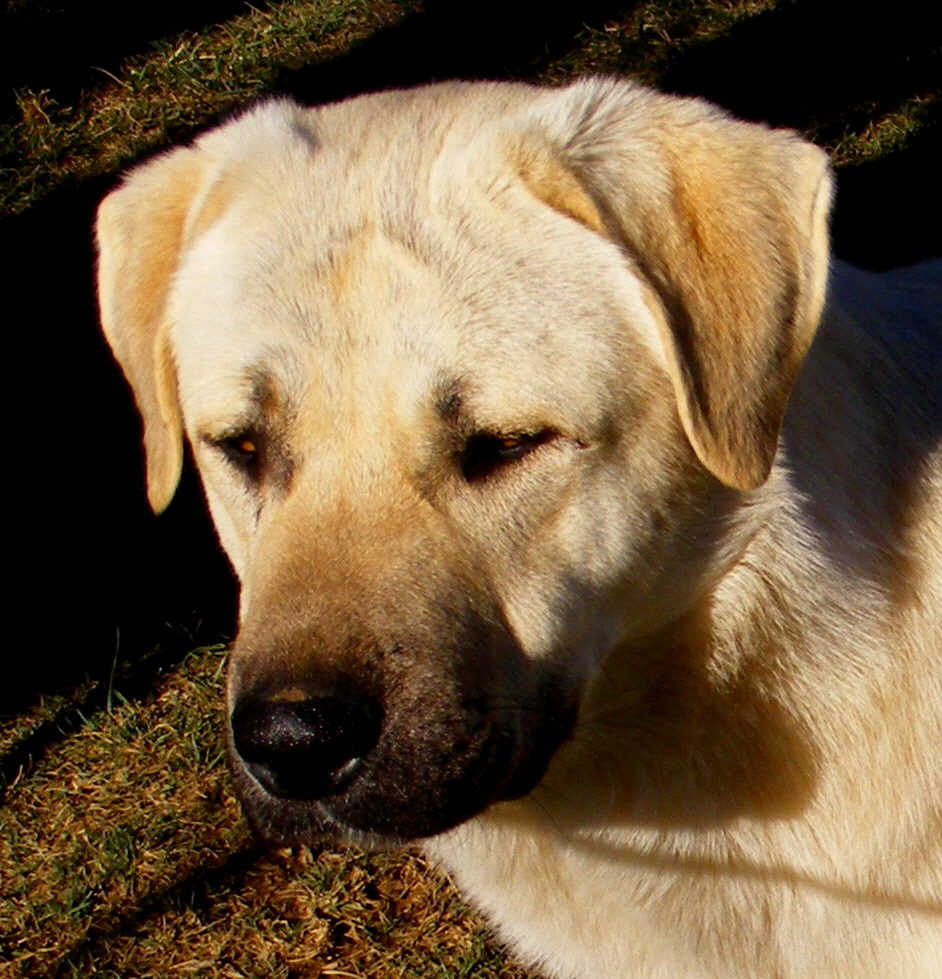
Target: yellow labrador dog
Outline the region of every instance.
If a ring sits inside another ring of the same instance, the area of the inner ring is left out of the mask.
[[[463,886],[519,954],[550,976],[577,979],[940,979],[942,964],[942,344],[938,266],[876,276],[828,262],[830,178],[825,154],[790,133],[735,121],[703,102],[667,97],[619,80],[585,79],[562,89],[459,83],[377,94],[317,109],[272,101],[133,172],[99,211],[100,296],[103,325],[144,416],[150,502],[159,511],[175,493],[185,438],[192,445],[218,532],[242,583],[241,622],[229,673],[231,768],[251,819],[274,840],[352,839],[370,847],[417,839]]]

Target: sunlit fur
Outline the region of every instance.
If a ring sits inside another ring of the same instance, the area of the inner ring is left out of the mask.
[[[827,220],[831,182],[824,154],[792,134],[737,122],[701,101],[670,98],[622,81],[589,79],[558,89],[462,83],[370,96],[314,110],[273,101],[134,171],[99,212],[101,318],[144,416],[151,503],[166,506],[179,479],[182,439],[190,439],[220,537],[242,582],[241,628],[229,673],[232,702],[254,686],[355,680],[383,691],[387,727],[357,802],[279,803],[232,758],[237,783],[261,828],[286,838],[331,833],[373,843],[466,821],[423,842],[524,958],[558,979],[938,979],[942,972],[942,348],[939,263],[877,277],[828,261]],[[478,469],[461,463],[481,436],[527,449]],[[516,800],[507,786],[538,777],[561,734],[566,705],[578,706],[578,722],[534,789]],[[426,799],[455,789],[474,811],[441,816]],[[219,448],[228,442],[258,449],[251,472]],[[471,779],[487,748],[499,739],[507,751]]]

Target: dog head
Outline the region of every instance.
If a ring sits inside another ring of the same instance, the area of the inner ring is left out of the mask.
[[[326,833],[372,841],[430,836],[534,787],[571,729],[587,685],[613,650],[662,628],[694,603],[732,558],[743,501],[768,478],[787,398],[820,316],[826,282],[829,181],[824,154],[792,135],[734,121],[704,103],[661,96],[621,81],[585,80],[564,89],[454,84],[365,97],[315,110],[272,102],[134,171],[99,210],[100,300],[104,331],[129,379],[144,420],[150,501],[159,511],[175,492],[185,437],[192,447],[220,538],[242,583],[240,626],[229,673],[233,770],[242,795],[260,827],[280,839],[306,839]]]

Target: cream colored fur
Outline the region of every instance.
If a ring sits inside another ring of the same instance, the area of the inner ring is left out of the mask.
[[[316,633],[333,666],[355,672],[348,637],[408,634],[417,652],[393,684],[423,691],[407,703],[430,702],[424,672],[451,676],[437,645],[455,626],[449,607],[486,606],[524,662],[544,667],[580,706],[577,724],[533,792],[497,803],[425,843],[524,959],[563,979],[940,979],[942,967],[942,344],[939,264],[878,276],[828,262],[829,173],[823,153],[791,134],[736,122],[702,102],[665,97],[625,82],[590,79],[556,90],[497,84],[453,84],[370,96],[314,110],[272,102],[134,171],[100,208],[102,323],[144,414],[150,500],[160,510],[176,488],[185,436],[192,444],[219,534],[242,583],[241,635],[233,655],[231,698],[255,676],[325,667],[284,636]],[[474,433],[542,438],[477,479],[459,469]],[[480,666],[482,689],[515,695],[498,662]],[[338,823],[333,832],[375,842],[367,830]],[[233,446],[258,468],[232,463]],[[441,701],[457,696],[443,679]]]

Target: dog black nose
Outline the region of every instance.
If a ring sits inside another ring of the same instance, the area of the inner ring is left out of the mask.
[[[379,739],[382,721],[382,710],[378,702],[334,696],[323,696],[298,701],[252,698],[238,705],[232,716],[232,730],[234,745],[249,771],[270,794],[289,799],[316,799],[340,792],[354,777],[364,758],[375,746]]]

